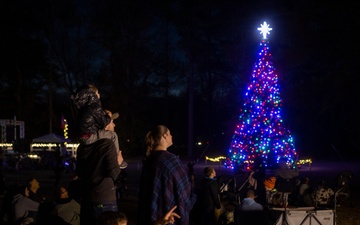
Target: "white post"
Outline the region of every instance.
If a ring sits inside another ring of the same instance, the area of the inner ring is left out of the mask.
[[[15,142],[17,138],[16,129],[16,115],[14,115],[14,140]]]

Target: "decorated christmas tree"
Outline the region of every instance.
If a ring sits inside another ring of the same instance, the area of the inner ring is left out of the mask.
[[[267,36],[272,29],[265,21],[258,29],[263,36],[260,46],[260,50],[252,72],[250,83],[247,87],[244,99],[244,103],[240,110],[239,122],[237,123],[225,163],[226,168],[234,168],[249,169],[260,166],[267,168],[274,168],[280,159],[286,159],[289,166],[293,165],[297,157],[293,140],[289,130],[286,127],[281,115],[282,100],[280,96],[280,89],[278,81],[278,76],[273,66],[272,57],[269,47]]]

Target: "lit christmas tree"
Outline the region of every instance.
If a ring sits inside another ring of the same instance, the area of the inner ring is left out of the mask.
[[[268,44],[267,35],[273,29],[265,22],[258,29],[263,36],[260,46],[260,51],[256,62],[253,69],[250,83],[247,88],[243,106],[240,111],[239,121],[233,136],[225,164],[227,168],[234,168],[239,167],[243,169],[251,169],[252,167],[261,165],[266,168],[273,168],[281,158],[285,158],[289,166],[293,165],[297,157],[292,136],[285,126],[281,114],[282,99],[280,97],[278,77],[273,66],[272,59]]]

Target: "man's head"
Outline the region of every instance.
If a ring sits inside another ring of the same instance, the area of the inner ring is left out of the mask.
[[[253,200],[256,196],[255,197],[255,192],[253,190],[249,189],[247,192],[247,198],[252,198]]]
[[[30,178],[29,180],[28,178],[27,185],[26,183],[28,190],[29,190],[35,193],[36,193],[36,192],[40,187],[39,182],[34,178]]]
[[[119,113],[114,113],[112,114],[109,110],[105,110],[109,115],[109,112],[111,116],[111,120],[110,122],[105,128],[105,130],[114,131],[112,132],[116,131],[114,130],[116,125],[114,125],[116,124],[112,121],[118,118],[119,117]]]
[[[212,178],[216,177],[216,172],[214,168],[212,167],[206,167],[204,170],[204,175],[207,177]]]
[[[69,198],[68,192],[65,187],[60,187],[58,190],[58,195],[60,199],[64,199]]]

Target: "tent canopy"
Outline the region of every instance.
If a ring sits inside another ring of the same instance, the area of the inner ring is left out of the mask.
[[[31,141],[34,143],[58,143],[71,142],[71,140],[70,139],[66,139],[62,136],[52,133],[48,134],[37,138],[35,138]]]

